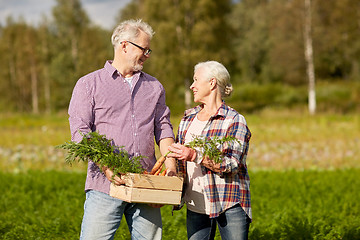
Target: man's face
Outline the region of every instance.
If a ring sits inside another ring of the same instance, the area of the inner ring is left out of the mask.
[[[144,55],[144,49],[149,49],[150,47],[150,39],[146,33],[142,32],[141,32],[138,38],[134,41],[133,42],[134,44],[127,42],[127,47],[131,48],[131,52],[130,59],[133,69],[134,73],[143,69],[143,63],[151,56],[149,55]],[[137,46],[143,47],[141,48],[144,48],[142,49]]]

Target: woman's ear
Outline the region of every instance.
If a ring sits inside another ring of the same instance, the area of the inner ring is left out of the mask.
[[[216,78],[211,78],[210,80],[211,90],[214,90],[215,89],[217,85],[217,81]]]

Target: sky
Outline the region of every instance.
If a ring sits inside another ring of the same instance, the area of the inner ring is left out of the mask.
[[[37,25],[41,21],[43,16],[51,17],[51,13],[52,9],[56,4],[56,0],[0,0],[0,24],[5,25],[7,16],[12,16],[17,21],[21,15],[28,24]],[[93,24],[101,26],[103,28],[110,30],[115,26],[115,18],[118,14],[119,10],[132,0],[80,0],[83,8],[87,13]]]

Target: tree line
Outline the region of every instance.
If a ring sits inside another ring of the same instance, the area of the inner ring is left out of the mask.
[[[209,0],[132,0],[126,7],[120,10],[116,18],[117,22],[131,18],[141,18],[152,26],[156,32],[151,45],[153,52],[151,58],[145,65],[144,70],[158,78],[167,90],[167,102],[171,107],[184,109],[190,102],[190,95],[187,90],[192,81],[193,67],[198,61],[215,60],[221,62],[228,68],[234,84],[280,84],[297,87],[308,84],[306,49],[306,6],[304,0],[243,0],[239,1],[225,0],[221,1]],[[103,66],[106,60],[112,59],[113,51],[110,40],[111,31],[93,25],[79,0],[57,0],[49,19],[44,17],[38,26],[28,25],[24,20],[9,17],[0,30],[0,111],[13,111],[39,113],[48,113],[60,111],[67,108],[75,82],[82,76]],[[316,78],[332,82],[351,82],[360,80],[360,0],[327,1],[325,5],[321,0],[311,0],[311,35],[313,54],[313,67]]]

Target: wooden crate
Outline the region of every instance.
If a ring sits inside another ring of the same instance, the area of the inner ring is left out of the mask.
[[[147,203],[162,204],[176,205],[180,204],[183,182],[183,178],[179,177],[158,176],[153,175],[137,174],[130,173],[122,177],[127,184],[119,186],[117,185],[111,184],[110,189],[110,196],[118,198],[127,202]]]

